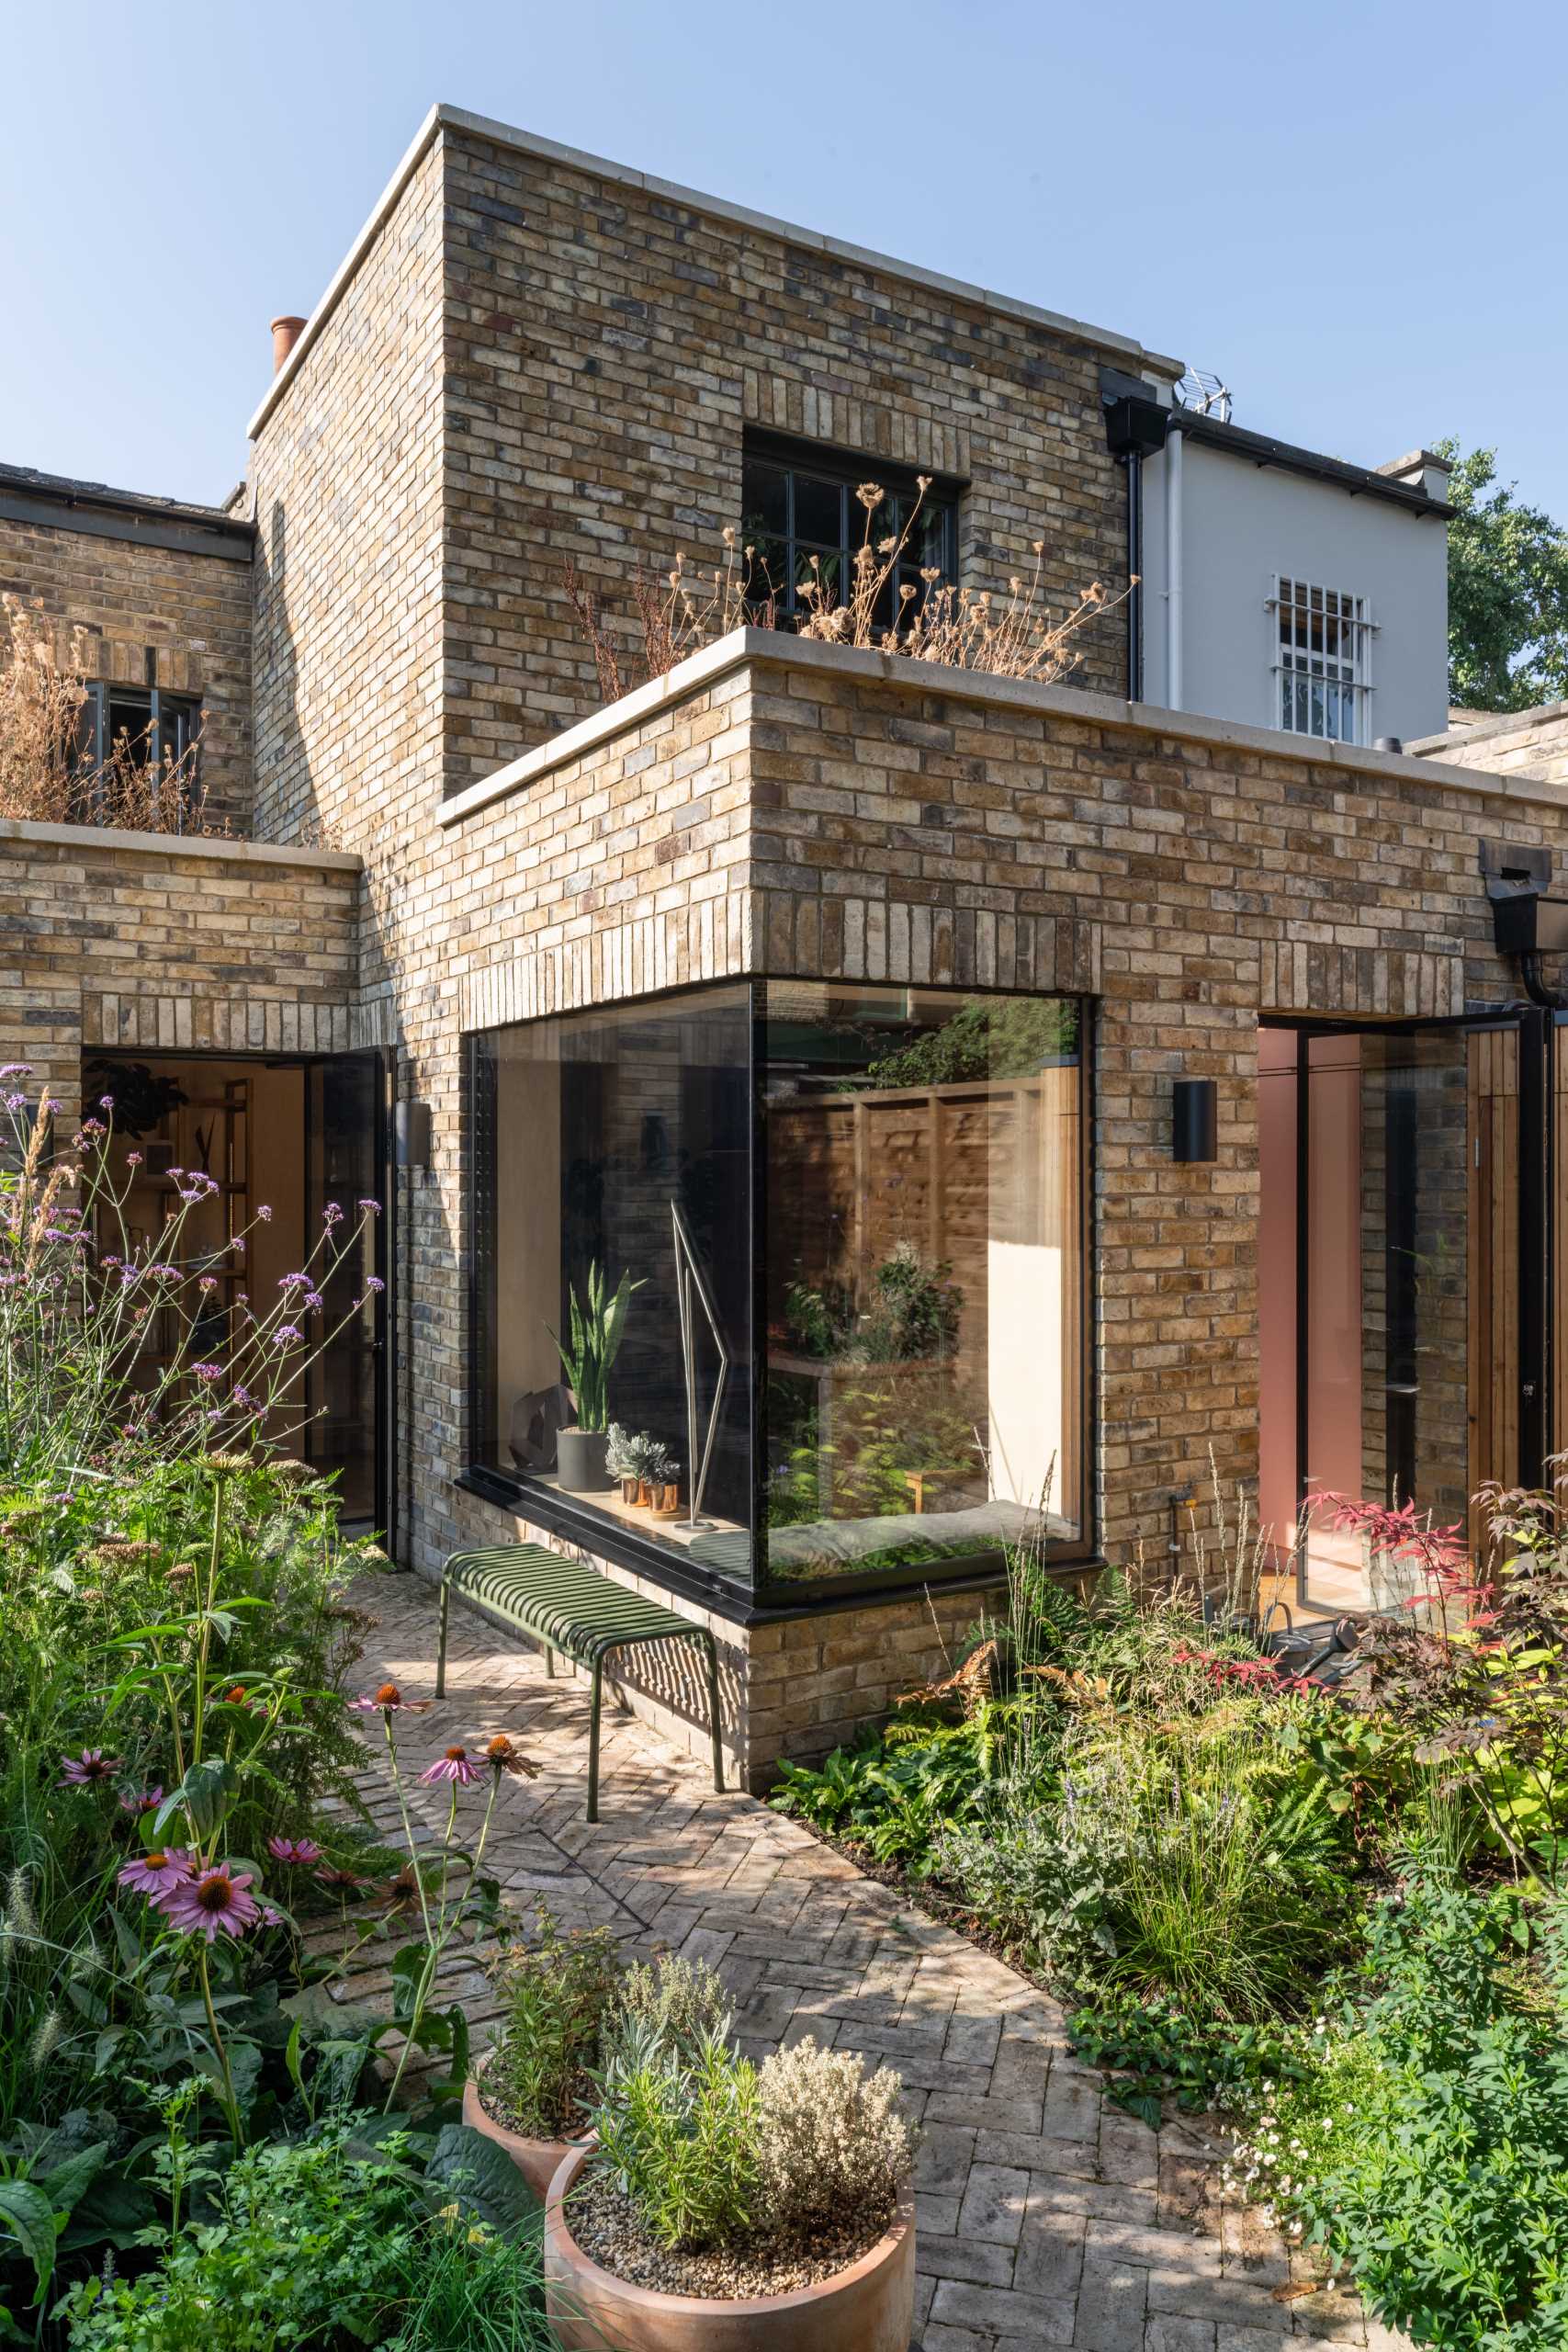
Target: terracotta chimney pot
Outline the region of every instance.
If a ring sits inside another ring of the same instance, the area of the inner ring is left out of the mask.
[[[294,315],[284,315],[274,319],[270,323],[273,345],[274,374],[278,373],[285,365],[307,322],[304,317]]]

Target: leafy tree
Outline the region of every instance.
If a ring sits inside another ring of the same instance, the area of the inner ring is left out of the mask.
[[[1568,532],[1542,510],[1517,498],[1517,484],[1498,481],[1494,449],[1476,449],[1463,456],[1452,439],[1438,443],[1436,451],[1453,466],[1448,496],[1455,510],[1449,535],[1450,687],[1451,701],[1461,707],[1507,711],[1568,699]]]

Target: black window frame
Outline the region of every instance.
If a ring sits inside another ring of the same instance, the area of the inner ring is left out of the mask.
[[[943,544],[936,560],[945,581],[955,588],[959,582],[959,515],[965,483],[953,476],[932,474],[922,498],[916,470],[873,457],[847,453],[788,436],[749,431],[743,440],[741,543],[776,535],[754,530],[746,497],[746,476],[751,466],[765,467],[784,474],[786,504],[781,577],[773,577],[772,565],[759,594],[748,581],[749,601],[756,609],[770,602],[775,626],[797,628],[805,606],[797,594],[796,577],[802,557],[834,555],[840,565],[840,602],[845,601],[853,556],[865,541],[866,510],[854,495],[858,485],[874,481],[888,495],[911,505],[919,499],[922,525],[940,520]],[[835,489],[839,494],[838,547],[825,537],[801,535],[795,526],[800,481]],[[898,567],[899,577],[908,574],[917,592],[908,605],[917,611],[926,588],[918,576],[920,566],[906,559]]]
[[[162,765],[167,753],[176,763],[190,758],[190,785],[194,790],[199,776],[203,698],[198,695],[170,692],[154,684],[139,686],[101,679],[88,682],[79,721],[84,796],[90,813],[96,797],[95,785],[118,732],[132,730],[113,726],[114,707],[132,707],[142,722],[133,740],[145,740],[150,755]]]
[[[532,1022],[469,1032],[463,1038],[464,1210],[468,1240],[462,1468],[456,1486],[741,1623],[802,1617],[865,1597],[994,1587],[1006,1569],[1002,1547],[985,1547],[950,1561],[824,1578],[817,1588],[770,1577],[761,1531],[766,1475],[765,1409],[768,1385],[766,1159],[762,1137],[768,980],[753,976],[744,981],[750,993],[752,1341],[750,1410],[752,1480],[750,1587],[682,1555],[584,1502],[479,1458],[494,1339],[493,1270],[496,1201],[494,1067],[486,1042],[503,1028],[536,1025]],[[1094,998],[1069,990],[921,985],[921,995],[1068,998],[1078,1011],[1080,1259],[1077,1272],[1079,1349],[1076,1370],[1080,1524],[1077,1538],[1051,1540],[1046,1566],[1075,1577],[1100,1563],[1099,1427],[1096,1330],[1097,1206],[1093,1181],[1096,1104],[1096,1005]],[[627,1001],[651,1009],[737,985],[731,978]]]

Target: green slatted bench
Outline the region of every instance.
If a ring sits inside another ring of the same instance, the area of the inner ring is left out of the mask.
[[[444,1697],[450,1596],[455,1588],[545,1645],[547,1672],[553,1676],[556,1650],[592,1673],[587,1820],[597,1822],[603,1669],[606,1656],[623,1646],[674,1639],[696,1643],[705,1654],[715,1790],[724,1791],[716,1641],[712,1633],[608,1577],[583,1562],[563,1557],[540,1545],[523,1544],[454,1552],[443,1570],[436,1697]]]

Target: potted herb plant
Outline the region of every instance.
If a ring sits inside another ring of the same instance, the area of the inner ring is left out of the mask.
[[[536,1939],[526,1946],[509,1946],[491,1962],[490,1974],[503,2005],[498,2033],[465,2089],[462,2120],[504,2148],[541,2201],[565,2156],[586,2132],[584,2106],[601,2054],[601,2033],[616,2000],[623,1968],[615,1939],[607,1928],[563,1932],[547,1906],[539,1906]]]
[[[608,1376],[621,1347],[631,1295],[645,1284],[624,1272],[613,1294],[609,1290],[604,1271],[596,1261],[590,1264],[581,1303],[574,1285],[570,1292],[570,1344],[551,1330],[575,1404],[577,1424],[558,1433],[557,1456],[559,1487],[569,1493],[600,1491],[608,1482]]]
[[[900,2079],[885,2066],[870,2074],[860,2055],[818,2049],[809,2038],[757,2065],[735,2052],[713,1997],[669,1999],[665,1971],[643,1971],[644,1987],[629,1979],[595,2079],[594,2139],[564,2158],[546,2200],[547,2311],[567,2352],[614,2344],[626,2352],[908,2352],[914,2315],[913,2133],[898,2111]]]

